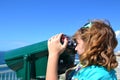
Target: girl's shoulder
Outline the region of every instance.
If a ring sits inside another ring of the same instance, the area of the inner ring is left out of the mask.
[[[108,71],[107,69],[102,66],[90,65],[92,66],[89,66],[85,67],[80,70],[75,74],[74,75],[73,77],[76,78],[78,78],[78,80],[80,79],[81,80],[81,79],[86,80],[86,79],[93,80],[107,80],[105,79],[112,80],[118,80],[116,79],[115,70]]]

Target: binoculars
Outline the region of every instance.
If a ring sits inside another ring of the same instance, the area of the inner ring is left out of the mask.
[[[19,80],[45,80],[46,74],[47,63],[48,57],[48,50],[47,41],[48,40],[44,41],[30,45],[15,49],[8,51],[5,53],[5,59],[6,63],[10,69],[14,70],[16,72],[17,76],[18,79],[19,77]],[[60,40],[62,44],[64,43],[64,39],[67,38],[68,42],[67,47],[64,53],[65,54],[60,55],[59,61],[58,62],[58,75],[63,73],[69,68],[72,66],[74,66],[75,54],[74,55],[75,51],[76,44],[75,42],[72,38],[66,35],[62,35],[61,40]],[[72,54],[69,54],[70,53]]]
[[[63,44],[64,43],[64,39],[67,38],[68,42],[67,47],[65,51],[67,53],[73,53],[71,54],[76,53],[75,48],[77,45],[76,41],[72,39],[73,38],[64,34],[61,36],[60,42]]]

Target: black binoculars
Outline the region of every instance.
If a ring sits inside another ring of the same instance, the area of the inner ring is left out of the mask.
[[[64,41],[64,39],[67,38],[68,42],[67,47],[65,51],[67,53],[71,53],[75,54],[76,53],[75,48],[77,44],[75,40],[72,39],[72,37],[68,36],[64,34],[63,34],[60,41],[63,45]]]

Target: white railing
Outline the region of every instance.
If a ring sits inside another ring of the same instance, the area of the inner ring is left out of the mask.
[[[21,79],[17,79],[16,74],[13,70],[9,69],[7,65],[6,64],[2,64],[1,66],[0,64],[0,80],[19,80]],[[4,69],[5,68],[7,69]]]

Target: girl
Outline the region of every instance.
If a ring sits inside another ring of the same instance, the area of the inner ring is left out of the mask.
[[[77,45],[75,48],[79,56],[80,63],[72,70],[67,70],[66,75],[66,76],[65,80],[117,80],[116,76],[115,71],[114,69],[118,66],[118,62],[116,61],[116,57],[114,54],[114,49],[116,48],[117,44],[117,40],[114,32],[110,25],[110,24],[105,23],[105,21],[99,20],[93,20],[86,24],[82,27],[73,35],[73,39],[76,41]],[[46,76],[46,80],[58,80],[57,70],[58,66],[57,67],[58,61],[60,54],[62,54],[66,48],[68,42],[67,39],[65,39],[63,44],[60,43],[60,39],[62,35],[62,33],[61,33],[51,37],[48,41],[48,49],[49,53],[47,69]]]

